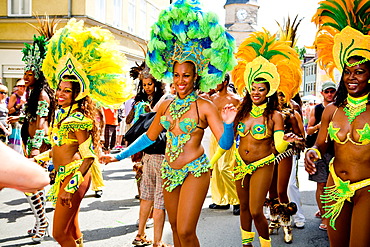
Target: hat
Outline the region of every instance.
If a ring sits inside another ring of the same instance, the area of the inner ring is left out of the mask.
[[[326,91],[324,90],[331,88],[336,89],[336,85],[335,83],[331,81],[326,81],[328,82],[324,82],[322,85],[322,91]]]
[[[22,79],[20,80],[16,83],[16,86],[25,86],[25,81]]]

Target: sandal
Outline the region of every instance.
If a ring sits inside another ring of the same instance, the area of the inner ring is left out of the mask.
[[[322,223],[319,225],[319,229],[325,231],[327,231],[327,225]]]
[[[142,246],[151,245],[152,243],[152,241],[147,239],[146,240],[146,235],[143,236],[137,235],[132,243],[133,245],[138,246]]]

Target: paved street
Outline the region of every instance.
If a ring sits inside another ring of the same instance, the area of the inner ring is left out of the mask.
[[[89,191],[82,202],[80,217],[80,225],[85,241],[85,246],[126,247],[132,247],[131,243],[135,236],[137,229],[136,224],[139,208],[139,200],[133,198],[137,193],[131,161],[126,160],[119,163],[115,163],[104,167],[103,173],[106,185],[103,196],[99,199],[95,198],[93,192]],[[15,246],[25,246],[34,245],[26,233],[34,225],[34,217],[24,195],[20,192],[10,189],[4,189],[0,194],[0,246],[4,247]],[[205,201],[197,230],[201,245],[205,247],[217,246],[226,247],[236,247],[241,246],[239,223],[239,216],[232,216],[232,209],[226,210],[215,210],[207,209],[212,200],[209,194]],[[293,229],[294,242],[290,245],[286,245],[283,241],[283,232],[280,228],[279,235],[271,235],[273,246],[309,246],[324,247],[329,246],[326,232],[319,230],[318,227],[320,220],[313,217],[317,209],[314,194],[316,184],[308,180],[301,161],[299,168],[299,174],[303,206],[306,218],[306,225],[304,229]],[[166,221],[163,240],[167,243],[172,243],[170,224]],[[51,236],[37,246],[59,246]],[[47,202],[47,216],[52,220],[53,212],[51,204]],[[148,238],[153,238],[153,231],[150,227],[147,231]],[[259,246],[257,237],[254,246]]]

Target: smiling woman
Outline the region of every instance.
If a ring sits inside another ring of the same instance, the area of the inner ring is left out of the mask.
[[[284,134],[284,124],[282,115],[278,112],[279,108],[277,93],[280,84],[293,84],[290,77],[283,77],[284,70],[299,71],[300,67],[296,61],[298,54],[284,42],[277,41],[276,37],[265,30],[264,32],[254,32],[240,45],[237,55],[239,62],[232,73],[234,82],[240,95],[244,96],[243,102],[239,107],[234,123],[236,132],[235,141],[235,153],[236,163],[234,168],[235,182],[240,203],[240,217],[242,242],[243,246],[250,246],[254,239],[255,234],[252,230],[252,220],[258,232],[261,246],[271,246],[267,221],[262,210],[273,176],[276,151],[280,153],[284,152],[289,143],[297,139],[295,135],[291,133]],[[286,64],[291,65],[287,69]]]
[[[216,107],[213,103],[198,96],[198,88],[205,92],[215,87],[222,82],[227,71],[232,69],[235,63],[233,55],[234,40],[219,23],[215,14],[204,12],[199,8],[199,1],[193,0],[178,0],[167,9],[162,12],[158,20],[153,26],[152,36],[148,46],[149,50],[146,61],[154,77],[174,84],[177,94],[175,98],[163,101],[148,131],[121,153],[115,156],[103,156],[101,161],[108,162],[120,160],[153,144],[163,129],[167,129],[167,138],[165,159],[163,161],[161,170],[164,181],[164,199],[173,234],[173,239],[175,246],[200,246],[196,233],[196,228],[203,204],[208,190],[210,178],[210,165],[201,143],[205,128],[209,126],[223,149],[228,149],[232,146],[233,121],[236,113],[234,107],[227,106],[220,116]]]
[[[325,213],[322,217],[329,219],[328,233],[331,246],[352,246],[359,245],[366,246],[370,241],[370,237],[366,229],[370,227],[370,219],[367,213],[370,203],[370,194],[368,193],[370,184],[370,129],[369,125],[370,113],[369,101],[370,85],[370,48],[369,23],[362,20],[369,20],[370,16],[369,12],[370,2],[365,0],[357,0],[350,2],[345,2],[337,0],[333,1],[322,1],[313,19],[319,29],[316,38],[316,44],[319,63],[330,75],[335,67],[341,71],[342,75],[337,92],[334,98],[335,102],[325,107],[318,136],[313,148],[308,149],[305,156],[305,166],[308,173],[313,174],[317,171],[314,162],[321,157],[321,153],[326,153],[328,137],[333,141],[335,156],[330,162],[329,169],[330,174],[325,189],[324,194],[321,198],[324,205]]]
[[[97,114],[95,103],[112,108],[118,107],[130,97],[131,87],[122,76],[122,70],[125,59],[118,51],[117,44],[112,34],[107,30],[96,27],[86,29],[83,22],[71,19],[64,28],[58,30],[48,43],[48,52],[42,66],[45,75],[50,86],[57,90],[56,97],[59,108],[55,113],[51,125],[50,136],[51,149],[33,158],[39,162],[52,160],[57,173],[55,182],[48,192],[47,198],[55,207],[53,227],[53,238],[62,246],[83,246],[82,233],[79,227],[78,218],[81,201],[89,188],[91,179],[95,179],[95,187],[103,186],[98,160],[100,132],[99,124],[96,120]]]

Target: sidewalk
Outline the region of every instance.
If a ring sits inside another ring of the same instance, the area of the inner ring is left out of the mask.
[[[139,200],[133,198],[138,194],[131,161],[127,160],[105,166],[103,172],[105,183],[103,198],[94,198],[94,191],[89,191],[82,202],[80,216],[80,227],[84,235],[84,244],[88,247],[123,247],[132,247],[131,243],[135,236],[137,230],[136,223],[139,211]],[[4,189],[0,194],[0,246],[4,247],[13,246],[27,246],[34,245],[26,231],[33,227],[34,219],[32,212],[23,193],[12,189]],[[232,207],[228,210],[214,210],[208,209],[208,205],[212,203],[210,193],[204,203],[197,230],[201,246],[208,247],[214,246],[223,247],[236,247],[241,246],[239,217],[232,215]],[[314,214],[317,210],[314,191],[315,193],[316,183],[307,180],[308,174],[305,172],[301,161],[298,174],[300,181],[302,201],[306,219],[305,229],[293,229],[294,242],[288,246],[313,246],[324,247],[329,246],[326,232],[318,230],[319,219],[314,218]],[[278,235],[271,235],[273,246],[287,246],[283,241],[283,233],[281,229]],[[165,243],[172,243],[172,233],[168,221],[166,221],[163,236]],[[59,246],[52,237],[47,237],[39,246]],[[51,203],[47,203],[47,216],[52,222],[53,214]],[[149,238],[153,238],[153,229],[149,228],[146,232]],[[254,246],[259,246],[257,237]]]

